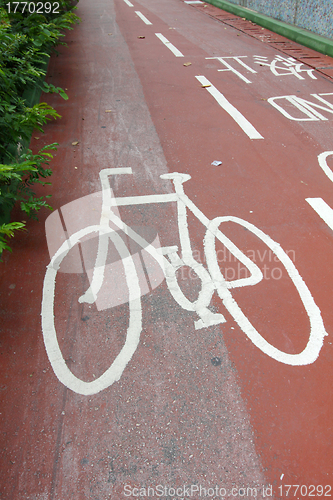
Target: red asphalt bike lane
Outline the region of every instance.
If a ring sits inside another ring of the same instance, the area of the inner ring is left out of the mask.
[[[317,155],[332,148],[332,127],[329,113],[324,113],[329,121],[315,122],[291,121],[267,103],[267,98],[294,94],[313,102],[312,93],[332,93],[332,80],[316,73],[316,81],[308,76],[302,80],[290,75],[277,77],[268,71],[257,76],[233,61],[233,68],[253,82],[249,85],[231,71],[216,72],[227,67],[207,61],[205,57],[248,56],[243,61],[259,71],[251,62],[250,56],[260,55],[272,61],[276,51],[244,35],[194,14],[190,17],[187,9],[165,2],[163,7],[147,0],[142,0],[136,4],[153,25],[143,27],[139,19],[121,2],[117,4],[119,24],[130,48],[170,169],[190,173],[192,177],[186,188],[195,198],[208,216],[232,214],[251,221],[281,244],[284,249],[292,250],[296,266],[310,289],[322,312],[326,329],[330,333],[331,310],[329,292],[332,275],[329,262],[332,249],[331,231],[306,204],[306,197],[322,197],[332,207],[332,184],[318,165]],[[330,359],[331,343],[327,338],[317,361],[312,365],[297,368],[279,364],[260,353],[244,337],[242,332],[234,331],[232,337],[226,333],[225,340],[240,377],[242,390],[251,411],[251,421],[257,436],[256,446],[263,463],[267,468],[266,474],[273,483],[284,473],[283,482],[301,484],[331,482],[332,473],[330,409],[332,404]],[[298,352],[306,341],[308,328],[299,311],[299,304],[290,290],[281,288],[279,300],[268,302],[264,288],[259,293],[245,288],[233,293],[250,311],[256,301],[260,305],[258,331],[267,333],[267,324],[272,332],[272,343],[285,351]],[[195,80],[195,75],[205,75],[263,136],[263,140],[250,140]],[[177,59],[153,38],[159,29],[185,56]],[[212,159],[223,160],[220,168],[209,166]],[[294,329],[299,333],[290,345],[291,337],[284,336]],[[302,114],[295,114],[290,106],[288,110],[293,117],[308,118]],[[138,33],[145,36],[145,40],[137,40]],[[276,291],[282,284],[275,280]],[[188,60],[192,66],[182,66]],[[166,22],[164,27],[158,16]]]
[[[265,355],[249,340],[215,294],[213,298],[214,310],[226,316],[227,323],[194,330],[195,313],[183,310],[170,296],[165,281],[142,297],[144,318],[141,342],[119,381],[97,394],[85,397],[68,389],[56,378],[45,352],[40,323],[43,280],[49,256],[42,224],[49,214],[43,214],[40,223],[29,223],[29,232],[15,238],[13,255],[5,255],[1,281],[1,380],[2,479],[1,499],[73,499],[135,498],[141,489],[161,485],[172,489],[184,485],[221,486],[230,494],[235,486],[240,499],[247,488],[256,488],[258,499],[265,496],[261,487],[271,485],[275,498],[308,498],[332,494],[332,342],[328,335],[315,362],[305,366],[290,366]],[[320,309],[327,334],[332,332],[331,293],[333,283],[332,260],[332,231],[305,200],[320,197],[333,208],[332,184],[319,165],[317,155],[332,150],[332,114],[316,108],[327,120],[301,121],[291,120],[267,101],[273,97],[295,95],[315,103],[312,94],[333,94],[333,81],[318,73],[303,73],[275,76],[264,63],[273,60],[278,52],[178,0],[94,2],[80,1],[79,12],[83,22],[65,37],[69,46],[60,48],[61,57],[51,59],[47,79],[56,85],[68,88],[69,102],[62,102],[58,96],[46,96],[63,118],[46,126],[44,135],[31,141],[33,149],[55,141],[61,144],[52,163],[52,204],[55,210],[101,189],[97,174],[103,168],[132,167],[133,175],[116,175],[111,182],[115,196],[131,196],[174,192],[171,182],[159,179],[161,174],[176,171],[192,175],[184,185],[185,193],[209,219],[228,214],[249,221],[279,243],[289,254]],[[302,352],[309,338],[309,321],[301,301],[285,270],[263,243],[239,225],[228,223],[222,228],[232,241],[264,271],[264,279],[257,286],[232,289],[233,297],[262,336],[284,353]],[[57,274],[55,310],[57,332],[66,363],[79,379],[92,380],[106,371],[124,343],[126,305],[100,311],[76,300],[88,288],[84,272]],[[176,245],[175,208],[158,205],[121,213],[131,226],[154,226],[163,245]],[[252,140],[197,80],[201,74],[254,126],[262,138]],[[189,215],[192,249],[204,264],[203,244],[204,228]],[[187,271],[179,278],[185,292],[194,300],[200,281]],[[231,274],[239,272],[238,264],[218,245],[221,267]],[[249,83],[223,65],[220,61],[206,57],[238,57],[257,73],[248,70],[234,59],[226,59]],[[308,117],[293,105],[277,100],[293,117]],[[160,33],[184,55],[178,58],[154,33]],[[73,206],[73,219],[81,220],[86,202]],[[306,486],[296,493],[285,485]],[[195,489],[187,498],[201,498]],[[223,161],[221,166],[210,165],[215,160]],[[147,25],[137,11],[152,23]],[[326,162],[333,169],[332,156]],[[322,96],[333,104],[332,96]]]

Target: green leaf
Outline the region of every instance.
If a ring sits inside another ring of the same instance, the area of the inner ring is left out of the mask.
[[[62,89],[60,90],[59,91],[59,92],[61,96],[64,100],[68,100],[68,96]]]

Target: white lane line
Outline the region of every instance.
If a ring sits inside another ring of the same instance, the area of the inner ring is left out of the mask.
[[[139,11],[135,11],[135,12],[142,20],[146,25],[152,25],[152,23]]]
[[[129,7],[133,7],[133,4],[128,0],[124,0],[124,1]]]
[[[221,107],[229,114],[248,136],[251,139],[265,139],[261,135],[247,119],[227,100],[223,94],[218,91],[214,85],[204,76],[196,76],[197,80],[203,85],[206,86],[207,91],[213,96]]]
[[[307,198],[306,200],[317,213],[332,230],[333,230],[333,211],[331,207],[321,198]]]
[[[166,46],[167,47],[173,52],[176,57],[184,57],[184,56],[169,40],[160,33],[155,33],[155,34]]]

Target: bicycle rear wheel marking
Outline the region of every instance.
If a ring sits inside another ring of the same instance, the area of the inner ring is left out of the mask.
[[[324,338],[327,334],[321,317],[321,313],[305,283],[291,260],[278,243],[273,240],[254,225],[237,217],[227,216],[214,218],[208,226],[204,241],[206,258],[208,267],[216,286],[217,291],[223,303],[243,331],[260,350],[272,358],[282,363],[295,366],[311,364],[316,360],[322,347]],[[215,240],[219,238],[220,232],[218,228],[222,222],[234,222],[248,229],[266,244],[278,258],[283,265],[295,286],[309,318],[310,322],[310,333],[308,343],[302,352],[297,354],[292,354],[286,353],[276,348],[267,342],[253,326],[237,304],[228,288],[227,284],[221,273],[219,268],[215,250]]]
[[[97,379],[90,382],[85,382],[74,375],[67,366],[61,351],[58,341],[54,321],[54,304],[56,277],[60,264],[71,248],[85,236],[93,232],[101,233],[101,225],[88,227],[72,235],[59,249],[51,260],[46,272],[44,281],[42,305],[42,327],[45,346],[52,367],[57,377],[64,385],[78,394],[87,395],[95,394],[108,387],[119,380],[125,368],[132,357],[139,343],[142,326],[142,314],[139,282],[134,263],[129,251],[120,236],[110,228],[103,230],[103,234],[109,234],[119,254],[122,258],[129,295],[129,325],[127,331],[125,344],[109,368]]]

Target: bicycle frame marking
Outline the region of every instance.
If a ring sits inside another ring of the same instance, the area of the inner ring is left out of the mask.
[[[195,205],[184,192],[183,183],[190,179],[189,175],[180,173],[164,174],[160,178],[172,180],[176,193],[117,198],[113,198],[108,176],[116,174],[132,174],[130,167],[118,169],[103,169],[100,173],[102,189],[102,211],[99,225],[90,226],[78,231],[62,244],[51,260],[46,272],[43,291],[42,314],[42,325],[45,345],[48,356],[56,376],[67,387],[80,394],[87,395],[95,394],[110,386],[119,379],[138,346],[142,325],[142,312],[140,296],[140,286],[133,258],[122,238],[109,224],[111,222],[148,252],[160,265],[164,273],[169,291],[177,302],[183,309],[194,312],[201,318],[193,323],[197,329],[223,323],[227,320],[219,313],[212,313],[208,308],[215,289],[224,305],[243,331],[260,350],[272,358],[282,363],[295,366],[313,363],[317,359],[326,333],[319,309],[316,305],[310,292],[291,260],[278,243],[252,224],[239,218],[230,216],[219,217],[209,220]],[[99,378],[90,382],[83,381],[75,376],[68,368],[60,350],[54,323],[54,303],[56,274],[62,261],[73,246],[90,233],[98,233],[99,237],[98,250],[92,280],[86,292],[79,298],[79,302],[94,303],[103,283],[109,240],[111,239],[122,261],[129,294],[130,319],[125,342],[120,352],[111,365]],[[244,314],[231,294],[230,289],[245,286],[252,286],[260,282],[263,277],[261,270],[229,239],[218,228],[224,222],[234,222],[248,229],[269,247],[283,265],[296,288],[310,320],[310,335],[307,345],[300,354],[291,354],[281,351],[268,343],[253,326]],[[178,223],[181,253],[181,259],[177,252],[179,247],[175,246],[157,249],[127,225],[112,211],[112,207],[177,202]],[[219,268],[216,256],[215,242],[217,238],[250,272],[250,277],[230,281],[226,281]],[[187,220],[187,208],[207,229],[204,241],[204,249],[208,270],[193,257]],[[181,266],[190,266],[198,276],[202,285],[197,300],[190,302],[181,291],[177,281],[176,272]]]

